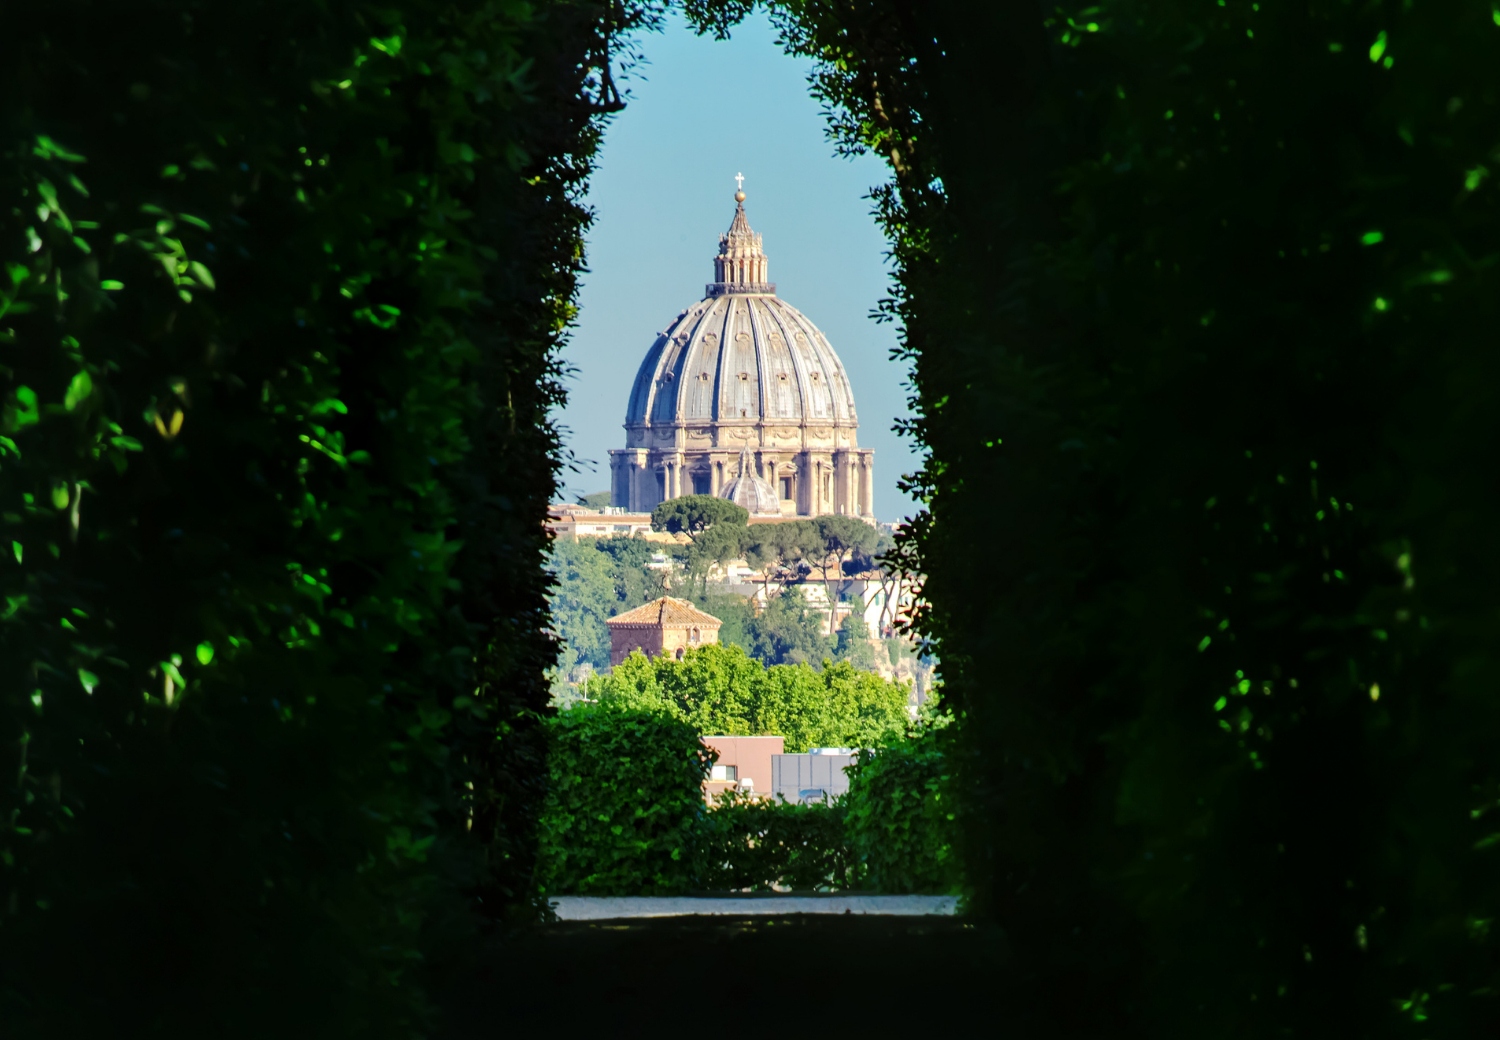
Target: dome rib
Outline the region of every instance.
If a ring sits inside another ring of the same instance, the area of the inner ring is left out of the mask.
[[[683,313],[649,348],[631,389],[626,425],[721,422],[736,424],[779,421],[858,425],[848,374],[826,337],[803,313],[777,296],[725,295],[707,298]],[[785,399],[776,384],[780,374],[787,373],[793,386]],[[743,369],[757,386],[739,388],[739,374]],[[736,340],[740,332],[749,335],[748,344]],[[779,345],[772,340],[773,333],[781,337]]]

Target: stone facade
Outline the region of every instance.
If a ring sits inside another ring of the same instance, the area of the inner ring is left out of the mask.
[[[636,649],[651,657],[669,655],[679,659],[690,649],[717,642],[721,621],[698,609],[688,602],[670,597],[662,597],[606,621],[611,637],[611,666],[618,666]]]
[[[731,229],[721,237],[714,276],[703,299],[682,312],[654,342],[639,369],[626,412],[627,447],[611,452],[612,504],[645,513],[664,500],[690,494],[719,494],[739,473],[739,459],[746,448],[756,473],[776,494],[781,515],[811,516],[837,512],[873,518],[873,451],[857,447],[857,417],[847,373],[826,338],[804,315],[776,296],[776,286],[767,281],[767,263],[760,236],[749,227],[740,191]]]

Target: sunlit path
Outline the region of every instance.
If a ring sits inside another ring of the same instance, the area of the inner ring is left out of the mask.
[[[952,916],[957,910],[957,898],[953,896],[905,895],[866,895],[837,893],[830,894],[652,897],[600,897],[572,896],[560,897],[554,901],[555,912],[561,921],[581,921],[702,915],[729,916],[774,916],[791,914],[913,916]]]

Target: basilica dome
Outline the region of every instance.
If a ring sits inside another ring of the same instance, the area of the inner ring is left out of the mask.
[[[844,367],[825,336],[804,314],[775,295],[761,236],[750,228],[740,191],[730,229],[720,237],[714,277],[701,300],[682,310],[648,348],[633,385],[625,413],[626,449],[612,453],[614,504],[640,510],[681,494],[719,494],[734,476],[736,458],[748,448],[756,482],[769,488],[780,514],[799,515],[839,512],[868,516],[871,452],[856,448],[857,418],[852,390]]]
[[[824,335],[805,315],[775,295],[775,286],[766,282],[720,282],[708,285],[706,298],[682,311],[655,340],[638,370],[626,415],[626,426],[681,422],[723,422],[751,426],[764,421],[857,424],[854,399],[844,367]],[[760,253],[760,235],[751,232],[741,203],[725,242],[733,251],[738,239],[752,238],[755,253]],[[764,275],[764,253],[748,260],[749,273]]]

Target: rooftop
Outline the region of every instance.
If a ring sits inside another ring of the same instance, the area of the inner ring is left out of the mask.
[[[717,628],[722,624],[719,619],[698,609],[687,601],[669,597],[662,597],[607,620],[606,625],[694,625]]]

